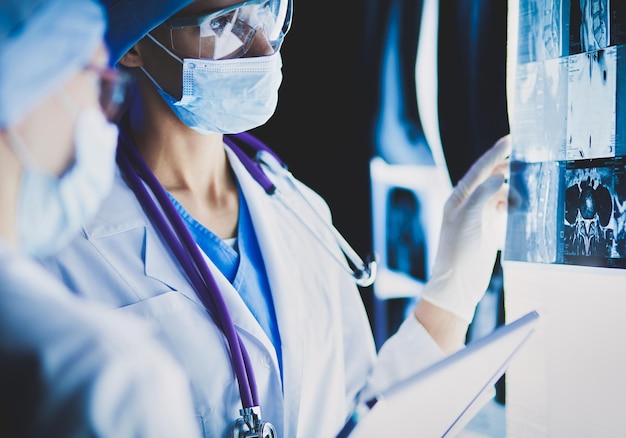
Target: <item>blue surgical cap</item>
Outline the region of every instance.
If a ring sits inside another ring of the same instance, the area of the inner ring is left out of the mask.
[[[105,18],[102,6],[96,0],[2,0],[0,7],[0,128],[5,128],[18,122],[73,75],[87,65],[99,43],[101,44],[105,29]]]
[[[118,62],[122,56],[149,32],[186,6],[190,4],[195,0],[101,0],[107,9],[108,27],[106,35],[106,40],[110,50],[111,60],[113,64]]]

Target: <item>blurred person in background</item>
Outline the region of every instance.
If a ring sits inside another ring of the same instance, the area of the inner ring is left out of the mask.
[[[108,51],[104,43],[105,17],[101,4],[90,0],[3,0],[0,5],[0,434],[6,437],[193,437],[201,435],[193,412],[189,383],[179,366],[153,338],[151,330],[140,319],[120,314],[71,294],[65,286],[34,261],[36,257],[50,256],[69,242],[79,230],[82,223],[93,218],[100,203],[110,190],[115,169],[116,127],[105,118],[114,116],[115,108],[123,97],[123,82],[116,71],[108,68]]]

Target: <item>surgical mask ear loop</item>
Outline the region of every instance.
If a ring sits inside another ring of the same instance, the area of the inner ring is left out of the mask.
[[[146,76],[155,86],[158,90],[163,91],[163,90],[161,87],[153,77],[147,71],[143,66],[139,66],[140,69]]]
[[[23,167],[36,167],[35,162],[23,139],[15,129],[9,128],[7,131],[7,136],[8,144],[16,156]]]
[[[150,39],[158,46],[162,49],[169,55],[173,58],[180,62],[182,64],[184,63],[183,59],[174,54],[173,52],[155,38],[149,33],[148,32],[147,37]]]
[[[158,46],[162,49],[169,55],[178,61],[182,64],[184,64],[183,60],[172,52],[160,42],[156,39],[149,33],[146,35]],[[153,77],[152,75],[148,73],[146,69],[142,66],[139,66],[140,69],[148,78],[155,86],[160,91],[165,92],[162,88],[158,83]]]

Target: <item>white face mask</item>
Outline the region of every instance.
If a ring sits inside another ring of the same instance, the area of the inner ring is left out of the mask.
[[[20,188],[17,218],[18,235],[21,247],[27,254],[37,257],[52,256],[65,245],[78,233],[85,222],[91,220],[112,186],[115,169],[115,154],[117,142],[117,127],[107,122],[101,111],[95,108],[82,109],[79,114],[74,134],[75,162],[61,177],[51,174],[34,165],[23,142],[15,132],[9,132],[10,143],[23,165],[23,174]]]
[[[183,61],[149,34],[151,39],[171,56],[183,64],[183,83],[182,98],[178,101],[164,91],[161,87],[144,68],[140,67],[157,88],[161,96],[178,117],[189,127],[202,134],[214,133],[233,134],[243,132],[257,127],[265,123],[274,113],[278,100],[278,92],[282,79],[282,60],[279,52],[269,56],[215,60],[186,58]]]

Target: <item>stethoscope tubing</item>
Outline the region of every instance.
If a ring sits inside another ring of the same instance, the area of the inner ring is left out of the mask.
[[[292,174],[287,167],[273,151],[258,139],[247,132],[231,135],[246,144],[256,152],[256,156],[254,160],[241,150],[235,142],[227,136],[223,137],[225,142],[237,156],[244,166],[255,180],[260,184],[267,194],[279,200],[283,206],[289,210],[298,221],[308,229],[311,234],[340,265],[353,277],[358,285],[362,287],[370,286],[375,281],[377,265],[375,258],[370,259],[367,263],[363,261],[341,234],[331,223],[326,226],[331,231],[336,241],[344,254],[353,265],[349,267],[330,246],[318,234],[299,212],[297,212],[263,170],[261,164],[274,174],[283,177],[309,208],[322,223],[326,224],[326,221],[299,188]]]
[[[165,190],[142,158],[132,140],[126,133],[125,125],[120,130],[117,160],[123,175],[150,219],[158,230],[185,272],[198,297],[223,333],[228,343],[231,362],[238,384],[243,408],[249,408],[260,406],[256,381],[249,355],[235,328],[220,290],[200,250]],[[366,265],[333,225],[327,223],[298,187],[291,173],[274,152],[262,142],[250,134],[242,133],[224,137],[224,141],[237,156],[246,169],[267,194],[275,198],[297,218],[334,259],[353,277],[359,286],[369,286],[374,280],[376,273],[376,261],[372,260]],[[282,176],[320,221],[330,230],[343,253],[353,265],[349,266],[339,256],[290,203],[263,170],[262,166],[278,176]],[[248,156],[232,139],[238,139],[257,152],[256,161]],[[150,188],[161,210],[147,189],[146,185]]]
[[[364,262],[356,252],[335,227],[325,219],[305,195],[297,184],[294,176],[273,152],[266,149],[257,150],[256,161],[258,167],[262,164],[274,174],[283,178],[289,185],[292,190],[298,194],[298,198],[304,202],[308,208],[317,218],[332,234],[344,255],[353,264],[349,267],[335,250],[329,246],[326,240],[322,239],[309,222],[305,220],[302,214],[296,210],[276,186],[266,192],[280,201],[283,206],[288,209],[297,220],[308,229],[311,234],[325,249],[355,280],[358,285],[364,287],[370,286],[375,281],[377,264],[376,259],[371,259],[368,263]],[[252,162],[251,158],[244,154],[243,160]],[[264,179],[269,179],[261,169]]]
[[[141,204],[158,229],[183,268],[203,304],[207,309],[227,339],[233,370],[237,378],[243,408],[258,406],[258,394],[256,381],[248,353],[235,328],[219,288],[195,242],[165,191],[136,149],[121,132],[117,157],[119,165],[131,188],[136,194]],[[145,187],[142,180],[151,188],[166,217],[160,211]]]

